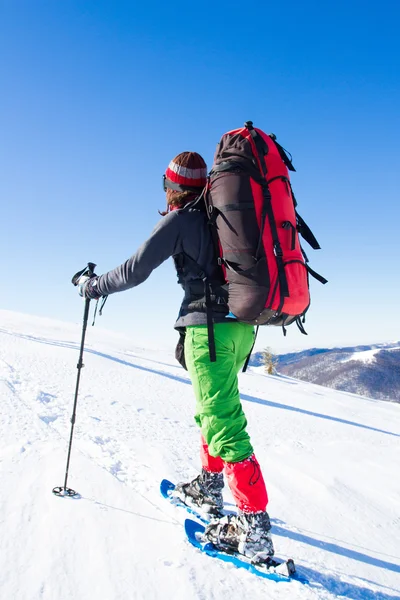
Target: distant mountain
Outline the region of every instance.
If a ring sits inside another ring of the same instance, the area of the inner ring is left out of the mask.
[[[340,348],[314,348],[298,352],[278,355],[277,372],[305,381],[318,384],[338,390],[351,392],[376,399],[400,402],[400,342],[387,343]],[[262,353],[258,352],[253,355],[250,365],[259,366],[263,364]]]

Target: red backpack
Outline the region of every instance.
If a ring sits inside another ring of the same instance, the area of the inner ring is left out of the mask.
[[[229,309],[238,320],[255,325],[278,325],[284,327],[296,321],[301,332],[306,333],[303,326],[304,316],[310,304],[309,283],[309,273],[323,283],[328,282],[308,266],[308,260],[300,244],[299,232],[314,250],[320,248],[316,239],[296,210],[296,203],[289,177],[289,171],[296,171],[286,151],[277,143],[275,134],[266,134],[248,121],[243,128],[231,131],[223,135],[217,148],[205,198],[214,241],[219,250],[219,258],[229,289]]]

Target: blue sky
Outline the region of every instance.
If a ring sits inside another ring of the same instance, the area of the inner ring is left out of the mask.
[[[151,232],[165,203],[160,177],[172,157],[184,150],[200,151],[210,168],[215,146],[222,134],[250,119],[260,128],[277,134],[279,141],[292,153],[297,172],[291,177],[302,217],[310,224],[323,249],[309,252],[311,266],[330,280],[326,287],[312,281],[312,302],[307,321],[308,338],[291,327],[285,340],[278,329],[262,328],[258,346],[270,345],[277,350],[400,339],[399,296],[399,228],[400,220],[398,172],[400,127],[399,36],[399,3],[336,2],[329,6],[314,1],[275,3],[260,2],[148,3],[92,1],[0,1],[0,264],[3,283],[0,304],[2,308],[79,322],[84,308],[69,279],[90,260],[98,264],[98,274],[113,268],[130,256]],[[156,270],[145,284],[136,289],[110,297],[98,326],[127,332],[141,343],[147,336],[162,346],[174,343],[176,335],[172,329],[182,295],[170,261]]]

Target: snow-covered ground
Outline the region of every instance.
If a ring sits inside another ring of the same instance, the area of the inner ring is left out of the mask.
[[[89,327],[82,374],[68,484],[82,495],[78,500],[53,496],[52,487],[63,486],[82,326],[0,311],[0,598],[6,600],[57,600],[276,599],[292,600],[346,598],[368,600],[400,599],[400,406],[331,390],[285,377],[266,377],[259,368],[241,376],[242,397],[256,454],[262,466],[270,497],[269,506],[277,555],[292,556],[309,583],[267,581],[199,553],[186,541],[182,525],[187,514],[164,500],[159,493],[159,482],[164,476],[175,481],[194,477],[199,467],[197,431],[192,416],[194,404],[189,378],[174,360],[173,355],[150,350],[128,338]],[[226,502],[233,502],[226,491]]]

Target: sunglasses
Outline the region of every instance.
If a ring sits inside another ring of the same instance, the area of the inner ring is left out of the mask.
[[[162,177],[162,179],[163,191],[166,192],[168,188],[167,189],[166,180],[167,179],[165,173]]]
[[[183,192],[184,191],[190,191],[194,193],[199,193],[201,192],[201,188],[180,185],[176,183],[173,182],[167,178],[165,174],[162,177],[162,181],[163,191],[165,192],[169,189],[170,189]]]

